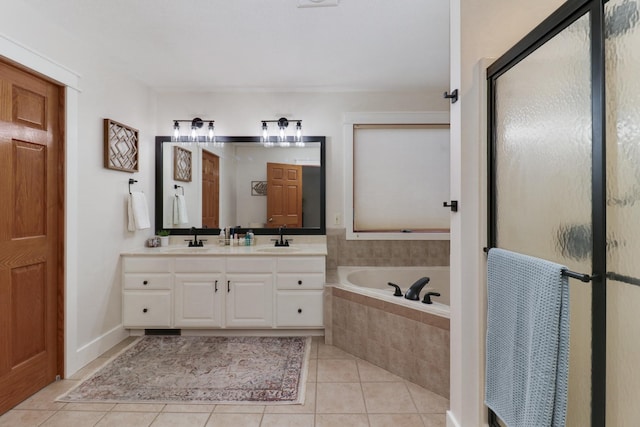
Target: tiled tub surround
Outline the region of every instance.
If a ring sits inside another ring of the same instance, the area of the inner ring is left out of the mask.
[[[449,398],[449,319],[420,310],[407,307],[347,290],[335,285],[330,285],[325,288],[325,342],[335,346],[421,386],[444,397]],[[330,274],[327,281],[335,280],[335,274]]]
[[[332,270],[340,266],[449,266],[450,245],[448,240],[417,240],[405,241],[383,240],[346,240],[346,230],[342,228],[328,228],[326,237],[327,249],[327,269]]]

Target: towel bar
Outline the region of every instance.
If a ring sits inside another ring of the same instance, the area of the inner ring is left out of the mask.
[[[586,283],[591,281],[591,280],[596,278],[599,276],[595,275],[591,276],[587,274],[578,273],[568,270],[563,270],[561,274],[568,277],[577,279],[581,281]]]
[[[564,276],[577,279],[583,282],[587,283],[593,280],[593,279],[597,279],[600,277],[597,275],[591,275],[579,273],[568,270],[563,270],[561,274]],[[491,248],[485,247],[484,246],[483,251],[483,252],[488,253]]]

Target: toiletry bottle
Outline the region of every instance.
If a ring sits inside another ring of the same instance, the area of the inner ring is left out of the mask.
[[[219,245],[224,246],[225,244],[225,233],[223,228],[221,228],[218,241]]]

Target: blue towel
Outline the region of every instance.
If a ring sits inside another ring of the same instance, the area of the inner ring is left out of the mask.
[[[561,274],[566,267],[544,260],[499,249],[490,249],[488,257],[488,270],[485,404],[509,427],[529,427],[564,426],[566,417],[569,340],[569,294],[568,279]]]

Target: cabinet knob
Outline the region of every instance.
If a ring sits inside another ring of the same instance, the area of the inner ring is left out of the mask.
[[[148,280],[144,280],[143,283],[143,285],[147,285],[148,284]]]
[[[298,285],[302,285],[303,281],[302,283],[302,280],[298,280],[297,284],[298,282]]]
[[[302,309],[300,307],[298,310],[298,313],[302,313]]]
[[[147,307],[146,309],[145,307],[142,311],[144,312],[142,313],[147,313],[148,311]]]

